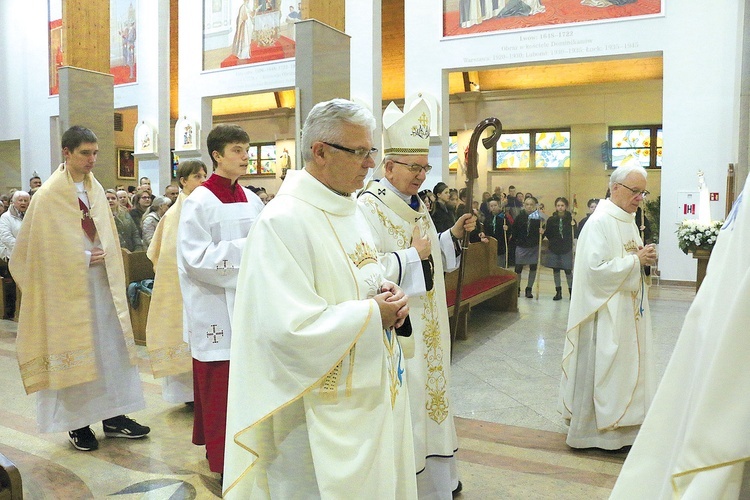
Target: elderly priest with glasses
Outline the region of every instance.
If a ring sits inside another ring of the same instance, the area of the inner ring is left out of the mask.
[[[422,99],[404,114],[392,102],[383,114],[383,136],[384,158],[381,165],[384,178],[379,181],[370,181],[357,201],[372,230],[380,258],[386,269],[386,278],[399,284],[409,296],[410,320],[413,334],[402,343],[406,357],[406,374],[412,417],[419,498],[450,499],[453,491],[460,491],[455,456],[457,441],[449,392],[451,351],[449,323],[445,295],[444,273],[457,268],[460,257],[460,240],[466,231],[472,231],[476,225],[476,217],[470,214],[463,215],[451,228],[439,234],[425,206],[417,195],[431,167],[428,161],[430,111]]]
[[[646,171],[634,161],[617,168],[609,179],[611,197],[599,203],[580,234],[574,266],[576,273],[574,281],[563,356],[560,401],[560,410],[569,428],[566,443],[573,448],[594,448],[617,450],[633,444],[653,398],[657,381],[652,345],[651,322],[648,299],[649,286],[643,268],[655,264],[656,251],[653,245],[644,246],[634,219],[637,208],[646,195]]]

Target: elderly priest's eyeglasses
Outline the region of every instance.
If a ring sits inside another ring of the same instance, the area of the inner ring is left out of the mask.
[[[329,146],[342,151],[347,152],[357,157],[361,160],[364,160],[368,158],[373,158],[376,153],[378,152],[378,148],[363,149],[365,148],[357,149],[353,149],[349,148],[333,143],[322,141],[320,141]]]
[[[406,166],[411,173],[418,174],[422,169],[427,173],[431,172],[432,166],[428,164],[426,165],[420,165],[415,163],[409,164],[395,160],[390,160],[395,163]]]
[[[646,190],[641,191],[630,187],[621,183],[617,182],[615,183],[621,186],[622,186],[630,191],[636,196],[640,195],[644,198],[650,194],[650,192]]]

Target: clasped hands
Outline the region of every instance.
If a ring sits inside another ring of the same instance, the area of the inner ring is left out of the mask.
[[[408,296],[394,283],[388,281],[384,281],[378,294],[373,297],[379,307],[383,329],[398,328],[402,326],[409,312],[408,301]]]

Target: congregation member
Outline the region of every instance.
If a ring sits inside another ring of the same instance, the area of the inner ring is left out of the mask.
[[[2,289],[4,297],[4,313],[3,318],[11,320],[15,318],[17,297],[16,290],[16,284],[11,274],[7,265],[16,243],[26,211],[30,202],[30,195],[23,191],[15,191],[11,198],[11,204],[7,212],[0,215],[0,256],[6,265],[2,267]]]
[[[409,297],[411,336],[402,341],[406,355],[406,373],[414,441],[418,493],[420,498],[451,499],[453,493],[461,490],[455,455],[458,447],[450,391],[451,338],[445,292],[444,274],[457,268],[460,261],[460,242],[466,231],[471,232],[477,226],[476,216],[465,214],[448,230],[438,234],[425,206],[421,203],[417,195],[431,167],[428,163],[429,135],[430,111],[425,101],[421,100],[406,113],[402,113],[394,103],[389,104],[383,115],[383,179],[369,183],[358,199],[359,206],[369,224],[380,259],[385,269],[385,278],[398,284]]]
[[[184,201],[192,192],[206,180],[207,166],[201,160],[187,160],[181,162],[177,170],[177,177],[182,190],[175,203],[163,216],[157,226],[147,252],[147,256],[153,264],[155,274],[154,283],[146,327],[146,342],[154,378],[161,380],[163,400],[172,403],[188,403],[194,401],[193,386],[192,358],[189,346],[183,337],[183,296],[180,289],[177,265],[177,238],[178,226]]]
[[[30,191],[38,188],[42,186],[42,182],[41,178],[37,175],[33,175],[29,180],[29,189]]]
[[[575,238],[578,239],[583,228],[586,223],[594,212],[598,204],[599,200],[593,198],[588,200],[587,205],[587,215],[582,219],[578,222],[575,233]]]
[[[121,247],[131,252],[145,250],[139,231],[128,211],[122,207],[114,190],[109,189],[104,192],[114,219]]]
[[[177,266],[183,301],[183,328],[185,341],[189,343],[193,360],[194,398],[194,413],[193,444],[205,446],[210,471],[221,474],[224,468],[224,446],[230,349],[232,342],[232,327],[231,322],[240,261],[250,228],[264,206],[255,194],[241,186],[237,181],[247,170],[250,142],[248,134],[238,125],[221,124],[211,130],[207,138],[207,146],[214,168],[213,174],[184,200],[177,230]]]
[[[147,190],[139,189],[134,193],[132,205],[135,207],[129,211],[130,215],[137,227],[140,235],[142,236],[142,221],[143,217],[152,203],[152,198],[150,192]]]
[[[488,205],[490,214],[484,225],[485,234],[494,238],[497,240],[497,266],[506,268],[509,263],[506,245],[509,247],[512,236],[511,229],[512,225],[507,218],[506,213],[502,211],[499,201],[494,196],[488,201]]]
[[[513,239],[515,243],[515,271],[518,276],[519,290],[519,297],[524,265],[529,265],[529,272],[528,279],[524,294],[526,298],[533,298],[532,289],[536,278],[540,247],[541,216],[537,210],[537,200],[533,197],[524,199],[523,208],[515,219],[513,225]]]
[[[177,185],[169,184],[166,188],[163,196],[169,199],[172,207],[175,204],[180,193],[180,189]]]
[[[601,201],[587,223],[578,242],[575,260],[576,277],[574,281],[563,356],[560,404],[560,410],[569,429],[566,442],[573,448],[595,448],[615,450],[632,445],[651,403],[656,385],[656,372],[652,343],[651,320],[648,298],[649,287],[642,268],[655,263],[657,250],[651,245],[643,246],[634,218],[635,211],[646,194],[647,173],[641,166],[624,165],[617,168],[610,177],[611,199]]]
[[[69,440],[76,449],[90,451],[98,448],[99,443],[90,425],[102,420],[105,437],[134,438],[145,437],[151,430],[123,414],[143,409],[145,405],[137,363],[137,357],[127,302],[123,263],[115,224],[102,187],[92,173],[98,155],[98,140],[92,130],[74,125],[63,134],[61,143],[64,161],[42,186],[34,197],[26,214],[10,262],[11,271],[22,293],[17,339],[17,355],[24,387],[28,394],[37,393],[37,423],[40,433],[68,431]]]
[[[133,208],[130,202],[130,197],[127,191],[123,189],[117,189],[116,194],[117,198],[120,205],[123,209],[129,211]]]
[[[456,223],[454,211],[449,207],[450,199],[450,191],[447,185],[443,182],[438,182],[433,189],[436,199],[435,205],[433,210],[432,217],[435,226],[438,233],[443,233],[452,227]]]
[[[353,195],[375,164],[373,143],[374,117],[366,108],[346,100],[336,99],[314,105],[302,128],[301,148],[305,165],[303,170],[290,170],[275,197],[262,212],[250,233],[241,266],[234,319],[235,331],[231,353],[224,494],[227,499],[268,498],[347,498],[412,499],[417,497],[415,462],[403,359],[395,329],[401,326],[408,312],[407,298],[395,284],[384,279],[373,237]]]
[[[750,182],[746,182],[722,228],[712,252],[705,278],[686,316],[670,360],[636,440],[625,461],[610,498],[617,500],[639,498],[665,500],[674,498],[717,499],[750,499],[747,464],[750,459],[750,441],[746,439],[750,408],[747,397],[748,365],[747,354],[750,349],[750,338],[747,334],[750,312],[747,306],[750,296],[750,254],[747,250],[750,243]]]
[[[157,196],[153,201],[143,216],[141,226],[141,231],[144,247],[148,248],[150,244],[157,226],[161,219],[171,206],[171,202],[169,198],[162,196]]]
[[[549,243],[548,250],[545,260],[545,266],[553,269],[553,277],[556,293],[552,300],[558,301],[562,299],[561,269],[565,274],[568,291],[572,296],[573,266],[573,242],[576,228],[572,214],[568,211],[569,203],[565,197],[558,197],[555,201],[555,212],[547,219],[544,234]]]
[[[516,188],[513,184],[508,187],[508,191],[506,199],[506,205],[507,211],[514,220],[520,213],[523,208],[523,202],[524,200],[522,192],[520,201],[517,196]]]

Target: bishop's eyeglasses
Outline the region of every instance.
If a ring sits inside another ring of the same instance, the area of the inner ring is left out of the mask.
[[[418,174],[422,169],[427,173],[431,172],[432,166],[428,164],[426,165],[420,165],[416,163],[409,164],[395,160],[391,160],[393,162],[407,167],[410,172],[414,174]]]
[[[354,149],[348,148],[335,143],[331,143],[324,141],[320,141],[327,145],[334,148],[351,154],[363,161],[368,158],[373,158],[378,151],[378,149],[374,147],[369,149],[364,148]]]
[[[632,192],[634,196],[636,196],[640,195],[645,198],[646,197],[650,194],[650,192],[646,190],[642,190],[635,189],[621,183],[617,182],[615,183],[627,189]]]

